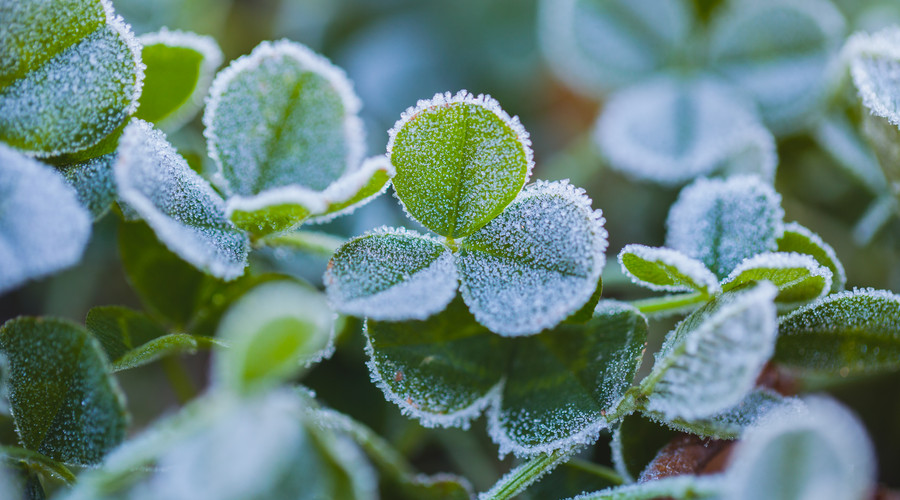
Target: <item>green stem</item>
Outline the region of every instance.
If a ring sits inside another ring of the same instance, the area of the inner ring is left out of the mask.
[[[168,356],[161,359],[161,365],[180,403],[185,404],[194,398],[198,393],[190,376],[180,359],[176,356]]]
[[[344,239],[323,232],[309,231],[295,231],[293,232],[269,235],[260,239],[256,242],[256,246],[280,247],[298,250],[314,255],[326,258],[330,258],[341,245],[345,243]]]
[[[671,313],[677,313],[690,307],[708,300],[708,295],[698,292],[694,292],[684,294],[672,295],[632,301],[631,305],[636,308],[644,314]]]
[[[577,447],[559,450],[546,454],[542,454],[532,458],[513,469],[505,475],[488,491],[479,495],[479,500],[503,500],[511,498],[520,493],[547,473],[573,455]]]

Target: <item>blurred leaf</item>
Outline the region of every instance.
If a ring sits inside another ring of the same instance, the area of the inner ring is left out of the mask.
[[[110,153],[87,161],[73,164],[63,167],[62,171],[67,181],[77,192],[78,201],[89,210],[95,221],[105,215],[116,200],[116,188],[113,176],[112,167],[116,160],[116,153]]]
[[[795,253],[765,252],[748,258],[741,262],[722,282],[722,290],[727,291],[735,289],[746,283],[765,280],[776,286],[778,293],[775,299],[779,306],[792,306],[810,301],[826,295],[831,288],[832,273],[829,269],[818,264],[812,256]]]
[[[0,446],[0,458],[10,462],[20,462],[26,464],[34,470],[39,471],[46,477],[50,477],[69,485],[76,483],[76,476],[63,464],[59,462],[34,451],[23,448],[11,446]]]
[[[653,500],[661,498],[692,499],[696,500],[707,499],[721,499],[722,484],[720,478],[682,475],[647,482],[616,487],[585,495],[579,496],[577,500]]]
[[[635,482],[641,473],[654,458],[660,450],[676,436],[677,432],[669,428],[638,414],[631,414],[622,419],[613,430],[611,443],[612,457],[616,470],[627,482]]]
[[[616,476],[614,471],[593,463],[574,458],[561,464],[528,489],[524,494],[525,498],[540,499],[573,497],[581,494],[599,490],[621,484],[621,479]]]
[[[721,290],[717,278],[704,264],[677,251],[663,247],[654,248],[636,244],[625,245],[619,254],[618,259],[624,274],[630,278],[636,284],[658,291],[697,291],[707,295],[713,295]]]
[[[842,112],[833,112],[820,119],[812,133],[819,147],[831,155],[843,169],[874,194],[882,193],[886,188],[886,179],[872,148],[861,134],[861,130],[850,122],[849,118]]]
[[[124,438],[128,419],[123,395],[115,379],[109,374],[107,362],[99,344],[86,330],[68,321],[50,318],[29,318],[23,317],[8,321],[0,330],[0,349],[9,361],[9,398],[19,437],[25,447],[62,462],[87,465],[99,463],[108,451],[119,444]]]
[[[820,265],[829,269],[832,273],[832,284],[830,292],[838,292],[843,290],[846,280],[846,275],[843,266],[837,257],[832,247],[826,243],[816,234],[795,222],[785,224],[783,235],[777,240],[778,252],[793,252],[812,256]]]
[[[24,155],[0,143],[0,225],[0,294],[17,287],[28,280],[44,276],[76,264],[81,258],[91,234],[90,216],[78,201],[75,190],[66,184],[62,176],[51,168]]]
[[[112,132],[135,110],[143,76],[138,44],[128,26],[112,10],[108,2],[97,0],[44,0],[23,2],[16,0],[3,0],[0,4],[4,13],[4,29],[0,36],[0,53],[5,55],[0,67],[0,140],[18,149],[43,157],[77,152],[95,145]]]
[[[392,181],[398,197],[411,217],[438,234],[452,238],[467,236],[497,216],[519,193],[530,175],[533,163],[529,136],[516,118],[510,118],[490,96],[475,96],[462,91],[455,96],[438,93],[433,99],[420,101],[416,107],[408,109],[389,132],[388,156],[397,173]]]

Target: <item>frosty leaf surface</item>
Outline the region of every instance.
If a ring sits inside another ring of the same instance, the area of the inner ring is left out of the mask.
[[[30,1],[4,0],[0,5],[4,13],[4,27],[0,34],[0,140],[18,149],[43,157],[75,152],[91,147],[116,129],[136,108],[143,78],[139,46],[130,29],[113,11],[108,0],[46,0]]]
[[[530,175],[533,164],[530,138],[516,116],[512,118],[489,96],[473,96],[464,90],[453,96],[449,93],[436,95],[430,100],[420,100],[415,107],[408,108],[391,130],[387,150],[390,162],[396,169],[393,185],[408,214],[427,228],[441,235],[453,238],[467,236],[499,214],[519,193]]]
[[[702,293],[711,295],[717,293],[720,289],[717,278],[704,264],[677,251],[662,247],[652,247],[636,244],[628,244],[620,252],[618,257],[623,273],[627,276],[636,284],[658,291],[698,291]]]
[[[217,75],[211,89],[207,107],[203,118],[210,156],[214,159],[230,193],[246,197],[284,186],[297,186],[316,191],[323,190],[345,173],[358,168],[363,156],[363,127],[359,117],[360,101],[353,92],[351,84],[342,70],[301,44],[285,40],[277,42],[263,42],[249,54],[234,61]]]
[[[228,349],[217,352],[214,360],[213,375],[214,383],[221,387],[238,392],[246,392],[274,386],[295,376],[305,367],[331,354],[333,350],[333,314],[322,294],[296,282],[283,280],[264,283],[252,289],[235,302],[221,319],[216,337],[228,345]]]
[[[186,162],[166,140],[164,134],[154,129],[146,122],[135,120],[126,129],[121,139],[114,171],[120,198],[147,222],[162,242],[172,251],[198,269],[224,279],[233,279],[243,274],[249,248],[248,236],[235,227],[224,215],[224,202],[208,183],[189,167]]]
[[[0,293],[10,290],[31,279],[38,278],[74,265],[80,260],[91,233],[90,215],[79,203],[75,190],[68,186],[62,176],[52,168],[27,157],[0,143]]]
[[[807,398],[805,408],[787,407],[773,411],[756,426],[745,434],[733,453],[730,467],[726,474],[724,494],[730,499],[740,500],[762,498],[785,500],[793,498],[817,498],[825,500],[864,498],[870,493],[875,481],[874,450],[863,426],[850,412],[833,401],[822,398]]]
[[[636,81],[654,72],[673,60],[689,36],[692,27],[693,9],[689,2],[660,0],[543,0],[539,5],[539,33],[541,45],[546,58],[560,78],[577,90],[589,95],[600,96],[609,91]]]
[[[649,395],[646,410],[658,413],[667,420],[679,418],[690,420],[713,416],[739,403],[752,388],[760,371],[773,352],[777,328],[776,312],[774,302],[778,289],[766,282],[759,282],[721,295],[690,315],[668,334],[660,350],[656,355],[652,371],[641,383],[641,393]]]
[[[724,278],[742,261],[759,253],[775,250],[778,238],[783,234],[781,198],[772,187],[752,176],[735,176],[726,180],[712,179],[699,179],[682,190],[677,200],[670,210],[667,220],[666,246],[701,261],[720,278]]]
[[[79,202],[89,211],[95,220],[103,216],[116,200],[116,188],[112,168],[116,160],[116,153],[110,153],[87,161],[67,166],[62,171],[69,184],[75,188]]]
[[[158,32],[142,35],[139,39],[142,45],[141,58],[146,66],[144,85],[135,116],[168,131],[176,130],[193,118],[203,105],[203,99],[208,91],[216,69],[222,64],[223,55],[213,38],[183,31],[169,31],[164,28]]]
[[[444,309],[456,294],[457,274],[453,257],[448,248],[436,240],[407,230],[382,228],[351,240],[336,250],[323,279],[329,300],[337,311],[347,314],[379,320],[395,321],[409,319],[424,319]]]
[[[652,481],[610,488],[597,492],[581,495],[570,500],[652,500],[660,498],[694,499],[698,500],[707,499],[711,500],[721,498],[722,480],[716,477],[705,477],[689,475],[667,477]]]
[[[321,214],[316,214],[310,222],[317,223],[327,222],[336,217],[348,214],[371,201],[386,191],[396,171],[385,156],[377,156],[366,159],[359,169],[344,176],[333,183],[322,193],[326,206]]]
[[[893,26],[873,34],[859,33],[852,36],[848,41],[844,49],[844,57],[848,59],[851,77],[864,106],[873,114],[887,120],[894,125],[900,127],[900,27]]]
[[[793,252],[808,255],[814,258],[818,264],[827,268],[832,272],[832,283],[830,292],[838,292],[843,290],[846,280],[846,275],[843,266],[832,247],[822,240],[820,236],[794,221],[784,225],[784,233],[777,241],[777,251],[782,252]]]
[[[77,464],[95,464],[100,462],[105,454],[124,439],[128,419],[124,398],[115,379],[108,372],[108,364],[99,343],[84,329],[75,324],[61,319],[20,317],[9,321],[0,330],[0,350],[10,363],[8,383],[10,403],[17,431],[23,446],[59,461]]]
[[[888,291],[868,289],[861,289],[833,294],[797,310],[780,320],[774,360],[783,365],[805,372],[831,376],[891,372],[900,369],[900,297]]]
[[[463,298],[478,321],[496,333],[507,336],[529,335],[554,326],[582,307],[593,296],[605,259],[607,236],[601,212],[592,210],[590,200],[583,191],[564,182],[538,182],[526,188],[504,212],[464,240],[460,246],[458,265],[462,283],[460,289]]]
[[[770,133],[760,124],[751,104],[732,89],[710,77],[699,77],[690,79],[666,76],[631,86],[611,96],[605,104],[597,125],[595,137],[601,152],[613,168],[635,179],[651,181],[665,185],[679,185],[698,177],[717,173],[730,174],[735,173],[754,174],[773,180],[777,159],[774,141]]]
[[[636,413],[624,417],[612,431],[612,439],[610,443],[613,463],[617,472],[628,482],[635,482],[641,473],[656,456],[658,452],[676,436],[677,432]]]
[[[838,48],[844,34],[844,18],[831,2],[823,0],[765,0],[749,2],[732,2],[712,20],[710,48],[711,57],[717,70],[733,82],[756,101],[767,126],[778,134],[794,132],[808,124],[825,97],[826,73],[831,58]]]
[[[295,185],[290,185],[271,189],[260,195],[246,197],[237,195],[229,197],[225,205],[225,214],[237,227],[259,237],[275,233],[290,231],[297,228],[312,215],[326,210],[327,206],[324,200],[320,194],[304,187]]]
[[[775,300],[781,305],[789,305],[807,302],[825,295],[831,288],[832,273],[829,269],[818,264],[812,256],[795,253],[768,252],[759,254],[744,260],[722,281],[722,289],[726,291],[732,290],[746,283],[765,280],[776,286],[779,292]]]

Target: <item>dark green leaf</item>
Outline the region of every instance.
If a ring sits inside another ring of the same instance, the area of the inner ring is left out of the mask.
[[[816,234],[795,222],[784,225],[784,234],[777,240],[778,252],[793,252],[812,256],[819,264],[832,271],[832,281],[831,292],[838,292],[843,290],[846,280],[845,272],[832,247],[826,243]]]
[[[630,277],[634,283],[658,291],[697,291],[711,296],[721,290],[716,277],[704,264],[677,251],[662,247],[657,248],[634,244],[624,246],[619,254],[618,258],[624,274]]]

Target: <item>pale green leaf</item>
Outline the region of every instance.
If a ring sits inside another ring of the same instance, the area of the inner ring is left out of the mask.
[[[819,236],[800,224],[793,222],[784,225],[784,234],[777,240],[778,252],[794,252],[812,256],[820,265],[829,269],[832,273],[832,283],[830,292],[837,292],[842,291],[846,282],[846,276],[843,266],[832,247],[822,240]]]
[[[105,215],[116,200],[116,189],[112,167],[116,160],[116,153],[111,153],[82,162],[66,166],[62,170],[67,181],[76,190],[79,202],[88,209],[95,220]]]
[[[849,65],[851,77],[865,108],[871,113],[888,121],[894,125],[900,127],[900,54],[900,27],[893,26],[873,34],[857,33],[848,40],[843,54]]]
[[[812,256],[798,253],[765,252],[745,259],[722,281],[722,291],[730,291],[746,283],[765,280],[775,285],[779,292],[775,299],[779,306],[790,307],[814,300],[825,295],[830,291],[832,282],[832,272],[827,268],[820,265]]]
[[[611,488],[597,492],[583,495],[576,497],[570,500],[655,500],[661,498],[667,498],[700,500],[707,499],[711,500],[720,499],[723,486],[721,479],[717,477],[704,477],[689,475],[668,477],[657,480]]]
[[[420,100],[416,107],[407,109],[391,130],[387,149],[390,162],[396,169],[393,185],[408,214],[423,225],[441,235],[453,238],[467,236],[498,215],[519,193],[530,175],[533,164],[530,138],[516,117],[510,118],[494,99],[484,95],[474,96],[464,90],[453,96],[449,93],[436,95],[430,100]]]
[[[658,291],[698,291],[708,295],[712,295],[720,291],[718,280],[704,264],[677,251],[663,247],[654,248],[636,244],[625,245],[618,255],[618,259],[623,272],[628,277],[636,284]]]

